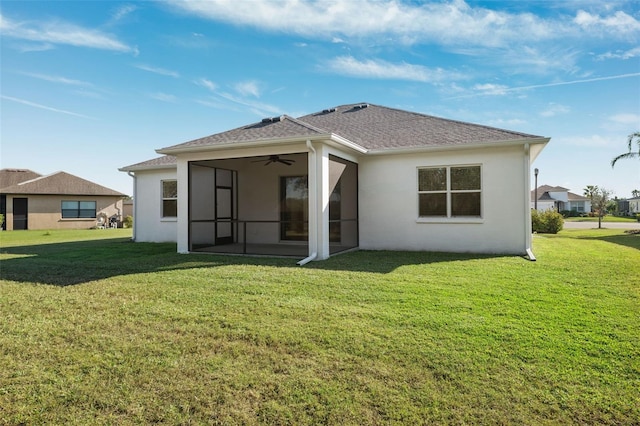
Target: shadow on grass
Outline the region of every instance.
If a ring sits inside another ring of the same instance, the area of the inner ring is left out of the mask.
[[[603,241],[640,250],[640,235],[636,234],[622,234],[624,235],[602,236],[592,236],[580,237],[580,239],[592,240],[596,240]]]
[[[172,243],[133,243],[127,237],[95,240],[10,247],[0,249],[0,253],[4,259],[0,261],[0,278],[11,281],[62,286],[76,285],[117,276],[185,269],[218,267],[222,266],[241,265],[298,268],[296,258],[257,257],[204,254],[176,254],[176,245]],[[353,271],[386,274],[402,266],[503,257],[499,255],[487,255],[422,252],[356,251],[339,255],[325,261],[308,263],[304,268],[318,270]]]

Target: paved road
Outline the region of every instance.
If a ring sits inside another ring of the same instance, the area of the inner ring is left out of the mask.
[[[615,229],[640,229],[640,222],[602,222],[602,228]],[[598,228],[598,222],[578,222],[564,221],[564,229],[591,229]]]

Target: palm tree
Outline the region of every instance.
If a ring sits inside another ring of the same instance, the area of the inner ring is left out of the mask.
[[[637,158],[640,159],[640,131],[635,132],[628,136],[628,148],[629,152],[619,155],[613,159],[612,159],[611,163],[612,169],[618,160],[623,159]],[[638,152],[632,152],[634,142],[638,145]]]
[[[592,185],[587,185],[583,190],[583,194],[584,196],[589,198],[591,202],[591,211],[593,211],[593,202],[594,196],[598,194],[599,190],[598,186]]]

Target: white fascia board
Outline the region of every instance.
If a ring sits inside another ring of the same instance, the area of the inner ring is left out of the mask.
[[[370,152],[369,150],[351,141],[340,136],[332,133],[329,140],[340,146],[348,148],[356,152],[361,154],[365,154]]]
[[[317,134],[310,136],[299,136],[287,138],[280,138],[240,141],[236,141],[225,143],[220,143],[212,145],[202,145],[186,147],[166,148],[159,149],[155,151],[160,154],[173,155],[211,151],[261,147],[270,146],[275,146],[302,143],[306,143],[307,140],[316,141],[323,141],[331,138],[331,134]]]
[[[513,146],[522,146],[526,144],[546,144],[551,138],[532,138],[530,139],[523,139],[510,141],[506,141],[482,143],[476,143],[446,146],[447,145],[414,147],[402,148],[378,149],[368,150],[366,153],[370,155],[383,155],[402,154],[427,152],[450,151],[484,148],[489,148]]]
[[[117,169],[122,172],[132,172],[141,171],[154,170],[171,169],[175,169],[177,168],[177,164],[166,164],[162,165],[148,165],[144,166],[124,167]]]

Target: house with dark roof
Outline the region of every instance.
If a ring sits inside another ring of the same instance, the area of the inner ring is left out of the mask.
[[[558,186],[543,185],[531,191],[531,208],[537,208],[538,211],[555,210],[559,212],[566,211],[570,211],[580,213],[587,213],[591,211],[591,202],[589,198],[571,192],[566,188]],[[537,195],[537,204],[536,202]]]
[[[134,240],[139,241],[176,241],[178,252],[203,252],[299,256],[302,264],[350,249],[436,251],[523,254],[532,257],[529,198],[531,164],[548,142],[549,138],[447,119],[365,103],[330,108],[297,118],[285,115],[263,119],[259,122],[157,150],[162,157],[120,168],[134,178]]]
[[[109,221],[120,224],[122,217],[122,200],[126,195],[116,191],[62,171],[44,176],[27,169],[1,169],[0,174],[0,212],[6,218],[1,228],[6,230],[67,229],[84,229],[99,226],[109,226]]]

